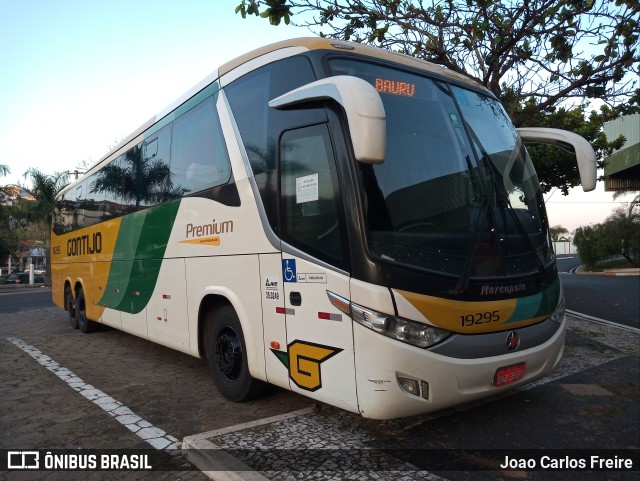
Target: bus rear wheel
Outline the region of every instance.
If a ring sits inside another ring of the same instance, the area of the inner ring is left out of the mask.
[[[77,325],[81,332],[86,333],[90,333],[95,331],[98,325],[98,324],[86,318],[86,305],[84,293],[82,288],[80,288],[76,296],[75,311],[75,317]]]
[[[65,306],[68,313],[69,320],[72,328],[74,329],[78,329],[78,324],[76,318],[75,301],[72,295],[71,287],[67,285],[65,288],[64,292]]]
[[[236,313],[232,307],[227,305],[216,308],[209,313],[209,322],[207,349],[208,361],[216,387],[225,398],[235,402],[244,402],[260,396],[264,393],[266,386],[264,382],[252,378],[249,372],[247,360],[246,346],[242,329]]]

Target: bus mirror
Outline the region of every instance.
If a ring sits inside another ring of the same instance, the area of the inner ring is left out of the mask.
[[[270,101],[268,106],[278,109],[321,100],[332,99],[341,105],[346,113],[349,131],[356,159],[362,163],[379,164],[383,163],[384,159],[386,140],[386,118],[383,104],[381,99],[374,87],[364,80],[351,76],[333,76],[310,83],[286,93],[279,97]]]
[[[540,143],[553,145],[575,154],[578,165],[582,187],[585,192],[594,190],[596,185],[596,155],[590,143],[582,137],[574,133],[564,130],[548,128],[519,128],[518,131],[524,143]]]

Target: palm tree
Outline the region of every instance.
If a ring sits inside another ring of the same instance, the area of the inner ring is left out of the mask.
[[[2,164],[0,164],[0,176],[3,177],[9,174],[10,170],[9,166]],[[6,192],[6,186],[0,186],[0,198],[4,192],[5,194]]]
[[[9,253],[9,249],[6,237],[8,236],[9,232],[8,230],[2,230],[0,233],[0,259],[4,259],[4,256]],[[6,209],[2,202],[0,202],[0,219],[3,225],[6,225],[7,220],[5,217]],[[0,176],[4,177],[10,173],[10,168],[6,165],[0,163]],[[0,200],[3,200],[5,195],[6,191],[4,186],[0,186]]]
[[[29,213],[29,221],[44,224],[45,238],[44,240],[47,254],[46,259],[46,268],[45,285],[51,285],[50,246],[50,231],[56,195],[68,184],[68,173],[64,172],[55,172],[53,175],[45,174],[36,168],[31,168],[24,173],[24,177],[30,179],[32,187],[24,189],[35,198],[35,203]]]
[[[170,167],[161,160],[153,161],[143,158],[141,146],[135,146],[120,158],[101,169],[97,174],[96,180],[92,182],[90,188],[92,193],[108,193],[120,198],[130,205],[135,205],[137,211],[143,202],[150,202],[154,203],[179,197],[183,190],[173,188],[172,184]]]

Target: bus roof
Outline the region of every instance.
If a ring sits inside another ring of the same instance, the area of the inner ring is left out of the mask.
[[[479,84],[468,77],[432,63],[403,54],[354,42],[316,37],[318,38],[296,38],[275,43],[252,51],[222,65],[219,69],[220,76],[225,74],[251,60],[258,57],[280,49],[291,47],[301,47],[309,51],[316,50],[324,50],[347,51],[366,56],[396,63],[423,70],[478,87]]]
[[[403,54],[348,41],[316,37],[309,38],[297,38],[274,43],[252,51],[224,64],[203,79],[179,98],[143,124],[119,143],[88,170],[87,174],[94,170],[102,163],[119,155],[141,140],[141,136],[151,127],[211,84],[230,72],[252,60],[282,49],[296,48],[303,51],[324,50],[333,50],[337,52],[349,52],[380,60],[392,62],[425,71],[479,88],[484,89],[481,85],[468,77],[432,63]],[[65,189],[61,193],[66,191],[76,183],[75,180]]]

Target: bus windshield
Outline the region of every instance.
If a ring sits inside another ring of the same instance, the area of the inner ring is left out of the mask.
[[[510,120],[499,102],[492,97],[439,80],[365,62],[340,58],[329,61],[332,75],[354,75],[370,82],[381,95],[386,114],[387,149],[384,163],[377,165],[358,163],[359,179],[369,251],[379,259],[445,275],[468,279],[536,274],[552,261],[548,226],[541,190],[531,161]]]

